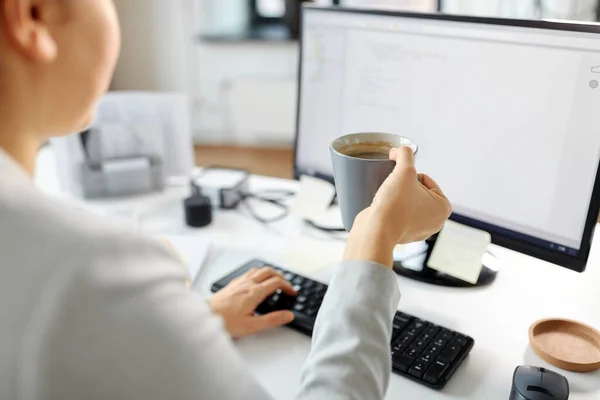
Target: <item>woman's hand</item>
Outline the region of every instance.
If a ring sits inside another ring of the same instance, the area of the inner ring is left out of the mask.
[[[285,280],[279,273],[270,268],[253,269],[235,279],[223,289],[213,295],[209,302],[213,311],[223,317],[227,330],[232,337],[237,338],[289,323],[295,318],[291,311],[278,311],[260,316],[255,315],[255,310],[261,302],[278,290],[288,295],[297,295],[290,283]]]
[[[440,231],[444,223],[451,214],[451,205],[436,182],[427,175],[417,175],[414,163],[413,151],[407,147],[400,147],[390,150],[390,158],[396,162],[396,167],[379,189],[371,205],[357,216],[348,239],[345,255],[346,259],[374,261],[391,267],[393,263],[392,253],[395,245],[425,240],[434,234]]]

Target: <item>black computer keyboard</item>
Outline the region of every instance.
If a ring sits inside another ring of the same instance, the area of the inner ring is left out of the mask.
[[[393,371],[427,386],[437,389],[443,388],[474,346],[473,338],[398,311],[394,318],[391,345],[392,367]],[[327,290],[327,285],[315,281],[262,261],[253,260],[212,285],[211,290],[215,292],[223,288],[232,280],[253,268],[270,267],[281,273],[294,287],[298,294],[297,296],[289,296],[279,292],[267,298],[257,309],[258,313],[263,314],[273,311],[287,309],[294,311],[295,319],[289,326],[308,335],[312,333],[318,311]]]

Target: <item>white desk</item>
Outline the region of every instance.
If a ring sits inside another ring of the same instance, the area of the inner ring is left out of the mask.
[[[600,240],[595,240],[587,272],[579,274],[503,249],[494,249],[503,266],[496,280],[490,287],[478,289],[456,289],[435,287],[405,279],[397,279],[403,295],[398,309],[470,335],[475,338],[475,346],[466,361],[443,391],[436,392],[393,374],[386,399],[465,399],[506,400],[509,394],[513,370],[517,365],[530,364],[553,368],[538,358],[528,347],[528,328],[535,320],[547,317],[569,317],[600,328]],[[211,226],[200,230],[191,230],[184,225],[180,201],[188,190],[181,188],[169,190],[163,194],[125,200],[92,203],[93,208],[112,210],[135,204],[147,210],[140,215],[142,227],[158,234],[187,234],[213,238],[214,246],[196,284],[196,288],[207,295],[212,282],[254,257],[262,258],[276,263],[283,263],[285,250],[298,243],[304,249],[323,249],[316,237],[324,238],[289,217],[267,228],[241,212],[233,211],[217,213]],[[309,351],[310,338],[289,329],[281,328],[238,341],[237,346],[260,381],[278,399],[289,399],[297,391],[301,367]],[[600,373],[580,374],[562,372],[570,381],[573,400],[600,400]],[[251,189],[294,188],[295,182],[253,176]],[[330,239],[326,246],[340,252],[344,242]],[[311,274],[322,280],[327,280],[327,270],[320,270]]]

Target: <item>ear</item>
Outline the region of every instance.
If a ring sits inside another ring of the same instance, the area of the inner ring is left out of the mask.
[[[5,31],[5,35],[18,52],[34,62],[49,63],[55,60],[57,53],[57,45],[48,28],[44,20],[46,0],[1,0],[0,5],[3,9],[0,15],[4,20],[2,25]]]

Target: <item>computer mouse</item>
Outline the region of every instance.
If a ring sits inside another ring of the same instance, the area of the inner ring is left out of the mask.
[[[510,400],[567,400],[569,397],[569,387],[568,380],[563,376],[555,372],[540,367],[528,366],[520,366],[515,369],[513,376],[512,388],[510,396]]]

